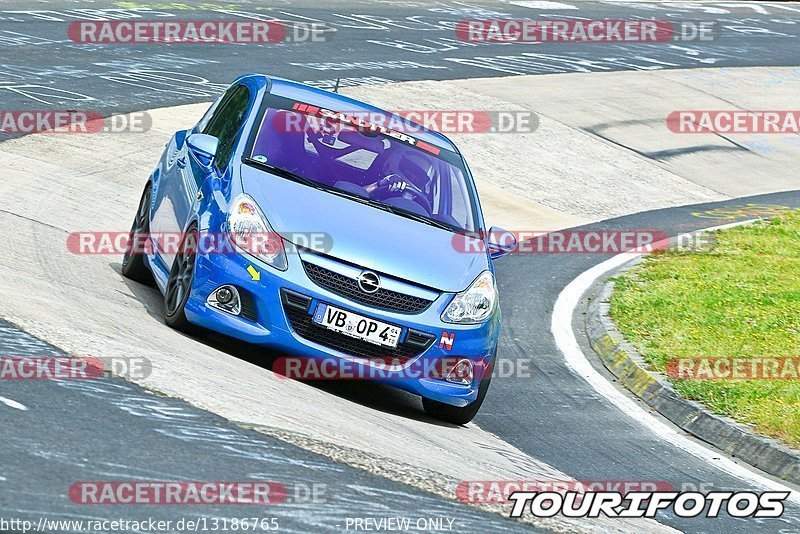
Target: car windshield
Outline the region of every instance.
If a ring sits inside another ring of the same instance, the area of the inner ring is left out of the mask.
[[[408,135],[392,130],[355,127],[351,121],[343,120],[343,115],[310,107],[283,98],[273,97],[255,137],[249,160],[254,163],[286,171],[298,179],[408,217],[453,231],[476,231],[476,211],[466,179],[463,160],[457,153],[437,148]]]

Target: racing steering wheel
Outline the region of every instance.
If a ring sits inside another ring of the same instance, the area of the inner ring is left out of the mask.
[[[404,190],[400,191],[389,191],[391,184],[381,185],[373,191],[371,196],[376,199],[382,201],[388,198],[400,196],[417,203],[425,210],[429,216],[432,212],[432,207],[430,202],[422,191],[412,183],[406,180],[406,186]]]

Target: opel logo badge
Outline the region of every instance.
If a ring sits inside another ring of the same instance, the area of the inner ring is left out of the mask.
[[[380,279],[376,273],[369,271],[363,271],[359,276],[357,280],[359,286],[361,290],[367,293],[373,293],[377,292],[380,288]]]

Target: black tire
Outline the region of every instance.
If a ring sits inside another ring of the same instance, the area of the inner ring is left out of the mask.
[[[166,286],[164,313],[165,323],[172,328],[187,333],[195,332],[195,328],[188,320],[185,314],[185,306],[190,295],[193,281],[196,258],[196,251],[198,239],[198,232],[197,227],[193,225],[187,231],[175,257]]]
[[[478,394],[476,400],[466,406],[460,407],[455,406],[422,397],[422,402],[425,412],[430,416],[445,422],[457,425],[463,425],[471,421],[478,412],[488,391],[492,376],[496,355],[495,355],[486,370],[483,377],[480,382]]]
[[[151,185],[148,183],[143,192],[129,235],[129,243],[123,258],[121,272],[124,277],[143,284],[153,286],[154,282],[153,276],[146,264],[144,254],[140,252],[134,252],[143,250],[150,227]]]

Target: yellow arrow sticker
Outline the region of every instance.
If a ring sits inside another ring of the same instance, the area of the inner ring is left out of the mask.
[[[251,275],[253,281],[258,281],[261,279],[261,275],[259,271],[251,265],[247,268],[248,273]]]

